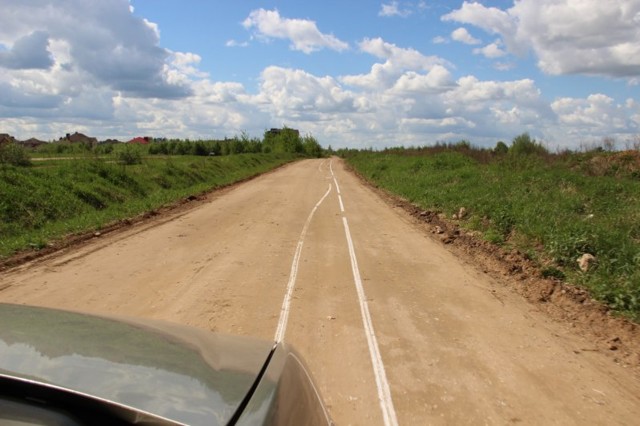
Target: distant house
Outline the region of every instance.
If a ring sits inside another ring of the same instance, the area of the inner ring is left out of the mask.
[[[150,142],[154,139],[148,136],[143,136],[145,137],[136,137],[127,142],[127,143],[132,144],[139,144],[146,145],[150,143]]]
[[[121,143],[119,140],[115,139],[107,139],[103,141],[98,142],[100,143],[98,144],[105,145],[113,145]]]
[[[85,135],[81,133],[76,132],[72,134],[67,133],[64,138],[60,138],[59,142],[65,143],[77,143],[82,144],[93,147],[97,145],[98,142],[96,138],[90,137]]]
[[[47,143],[47,142],[35,138],[31,138],[24,141],[20,142],[19,142],[22,146],[33,149],[38,147]]]
[[[299,130],[285,127],[286,128],[272,128],[266,132],[268,136],[276,136],[281,134],[282,133],[292,133],[297,137],[299,137]]]
[[[0,145],[2,145],[12,143],[16,143],[16,141],[14,137],[10,135],[5,133],[1,133],[0,136]]]

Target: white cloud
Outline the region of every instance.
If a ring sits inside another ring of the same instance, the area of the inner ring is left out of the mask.
[[[501,43],[499,39],[497,41],[481,48],[477,48],[473,50],[473,54],[480,54],[490,59],[494,59],[502,57],[508,54],[500,48]]]
[[[603,94],[592,94],[585,99],[567,98],[561,98],[554,101],[551,105],[552,109],[556,112],[561,123],[571,126],[576,126],[582,129],[589,127],[602,130],[623,129],[626,127],[626,109],[634,109],[634,105],[616,105],[613,99]]]
[[[358,44],[361,51],[385,60],[385,63],[377,63],[372,66],[371,71],[367,74],[342,76],[340,79],[343,83],[355,86],[371,88],[378,88],[382,89],[391,87],[396,81],[398,77],[406,71],[430,71],[435,65],[451,65],[445,60],[436,56],[426,56],[414,49],[410,48],[401,48],[380,38],[373,39],[365,39]]]
[[[474,38],[465,28],[461,27],[451,32],[451,38],[456,41],[466,44],[472,45],[476,45],[482,42],[478,39]]]
[[[383,3],[379,12],[378,15],[384,17],[391,17],[396,16],[403,17],[407,17],[413,13],[410,9],[401,9],[398,1],[392,1],[387,4]]]
[[[202,59],[199,55],[193,53],[171,52],[170,61],[170,65],[174,69],[168,72],[178,73],[183,77],[182,80],[184,84],[188,84],[191,77],[202,78],[208,77],[208,73],[200,71],[197,67],[200,63]]]
[[[640,0],[618,0],[614,2],[605,2],[598,0],[519,0],[510,9],[504,10],[465,1],[460,8],[442,17],[443,21],[453,21],[476,26],[492,34],[499,34],[508,52],[521,55],[530,50],[536,54],[539,68],[546,73],[555,75],[566,74],[583,74],[634,79],[640,74],[640,28],[638,24],[640,13]]]
[[[412,94],[414,95],[422,93],[438,93],[447,91],[451,89],[455,86],[451,73],[447,69],[440,65],[436,65],[426,74],[420,74],[412,71],[405,73],[398,79],[393,87],[392,91],[402,94]]]
[[[158,26],[130,15],[126,0],[101,1],[69,0],[70,10],[54,3],[43,13],[42,3],[5,0],[11,20],[0,14],[0,68],[0,119],[3,131],[24,139],[34,136],[49,140],[77,130],[100,138],[115,137],[122,139],[137,135],[198,138],[232,136],[244,131],[259,137],[266,128],[284,124],[312,133],[325,145],[357,147],[422,144],[465,138],[488,147],[528,130],[535,137],[575,148],[584,140],[612,136],[622,140],[640,132],[640,104],[636,98],[620,102],[598,93],[579,98],[545,99],[534,80],[484,80],[472,75],[454,77],[455,66],[442,58],[375,38],[361,40],[357,48],[375,62],[361,73],[341,76],[319,75],[294,67],[267,66],[255,74],[259,83],[254,91],[234,81],[215,81],[201,69],[202,58],[195,53],[170,51],[160,46]],[[523,23],[513,18],[513,8],[506,12],[467,2],[450,16],[471,21],[483,17],[478,25],[500,38],[487,46],[478,45],[475,53],[493,57],[534,45],[521,41]],[[321,33],[312,21],[289,20],[264,10],[265,16],[257,12],[247,26],[260,37],[290,39],[294,49],[313,51],[324,48],[339,50],[347,45]],[[515,64],[508,61],[494,63],[497,69],[511,69]],[[550,23],[539,30],[560,30]],[[589,38],[578,42],[590,46],[595,42]],[[241,44],[230,39],[228,46]],[[516,6],[531,2],[522,0]]]
[[[250,44],[246,41],[244,42],[240,42],[233,39],[229,39],[225,44],[225,46],[230,47],[248,47],[249,45]]]
[[[494,65],[494,69],[501,71],[508,71],[514,69],[516,66],[516,64],[512,62],[496,62]]]
[[[466,0],[460,8],[443,16],[442,21],[452,21],[474,25],[490,33],[503,35],[513,32],[515,25],[509,13],[493,7],[488,7],[476,2],[469,3]]]
[[[277,10],[271,10],[259,9],[251,12],[242,24],[247,30],[254,29],[258,37],[267,39],[271,38],[286,39],[291,41],[290,49],[302,51],[307,54],[326,48],[338,51],[343,51],[349,48],[347,43],[340,40],[331,34],[325,34],[320,32],[314,21],[299,19],[294,19],[282,18]]]
[[[0,66],[13,71],[5,74],[5,81],[15,81],[25,78],[48,79],[57,85],[60,93],[66,90],[57,83],[63,81],[79,84],[78,80],[87,85],[105,85],[114,90],[126,92],[132,96],[170,98],[177,98],[189,96],[188,87],[170,84],[165,73],[165,65],[170,53],[159,46],[159,31],[156,25],[131,15],[128,0],[114,0],[107,5],[101,2],[77,0],[70,0],[62,3],[43,0],[36,0],[26,3],[19,0],[4,0],[0,17],[0,43],[11,48],[0,55]],[[53,46],[68,45],[63,57],[57,57]],[[26,69],[37,69],[40,75],[26,74]],[[49,77],[56,75],[55,80]]]
[[[350,92],[343,89],[336,80],[331,77],[317,77],[304,71],[271,66],[262,71],[260,92],[257,99],[261,104],[265,104],[279,116],[290,116],[305,115],[307,118],[315,114],[320,118],[321,114],[328,112],[334,113],[355,111],[354,100],[354,95]]]
[[[15,41],[11,49],[7,51],[0,51],[0,66],[12,69],[47,69],[53,65],[53,61],[50,53],[48,49],[49,40],[48,33],[41,31],[35,31],[20,38]]]
[[[433,38],[432,41],[435,44],[444,44],[448,43],[449,40],[446,38],[441,36],[437,36]]]

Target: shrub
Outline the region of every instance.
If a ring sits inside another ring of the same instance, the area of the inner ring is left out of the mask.
[[[533,155],[541,155],[548,154],[547,149],[539,143],[532,139],[528,133],[524,133],[513,138],[512,144],[509,150],[509,154],[514,156]]]
[[[500,141],[498,142],[497,142],[496,146],[493,151],[495,154],[500,155],[504,155],[508,153],[509,149],[507,145],[504,142]]]
[[[127,147],[127,148],[117,153],[117,159],[119,163],[126,165],[141,164],[142,162],[142,155],[138,150]]]
[[[23,167],[31,165],[31,161],[27,152],[25,148],[17,144],[13,143],[7,143],[9,144],[0,145],[0,164],[7,164],[15,166],[23,166]]]

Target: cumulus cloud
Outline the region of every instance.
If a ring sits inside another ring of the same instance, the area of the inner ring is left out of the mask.
[[[331,34],[323,34],[317,27],[314,21],[299,19],[282,18],[277,10],[271,10],[259,9],[251,12],[249,16],[243,21],[242,25],[248,30],[253,29],[257,37],[267,39],[273,38],[290,40],[292,50],[298,50],[308,54],[326,48],[333,50],[340,51],[348,49],[348,44],[340,40]]]
[[[339,79],[343,82],[349,85],[372,88],[387,88],[393,85],[399,76],[406,71],[429,71],[436,65],[448,66],[452,65],[445,60],[436,56],[427,56],[412,48],[402,48],[387,42],[380,38],[373,39],[365,39],[359,43],[359,47],[362,52],[368,53],[380,59],[384,59],[385,63],[377,63],[372,66],[371,70],[368,74],[352,75],[344,76]]]
[[[159,33],[156,25],[132,15],[127,0],[115,0],[107,4],[100,1],[70,0],[66,2],[52,2],[44,0],[36,0],[26,3],[19,0],[5,0],[3,4],[3,12],[0,18],[0,44],[13,46],[10,51],[0,54],[0,65],[12,69],[36,68],[45,70],[63,64],[68,72],[75,72],[75,77],[84,79],[89,84],[103,84],[114,90],[125,92],[132,96],[166,98],[180,98],[190,95],[188,87],[172,84],[167,81],[166,62],[171,53],[159,46]],[[66,58],[59,58],[49,47],[54,43],[67,45]]]
[[[455,30],[451,33],[451,38],[456,41],[466,44],[472,45],[476,45],[482,42],[478,39],[474,38],[465,28],[462,27]]]
[[[313,115],[322,114],[328,112],[335,113],[355,111],[355,98],[352,93],[342,88],[333,77],[318,77],[301,70],[283,68],[274,66],[270,66],[261,73],[261,82],[260,93],[257,97],[259,103],[268,105],[279,116],[296,116],[300,114]]]
[[[554,101],[551,106],[558,116],[560,122],[569,126],[583,129],[588,127],[605,131],[613,131],[627,128],[627,117],[626,110],[635,108],[633,104],[620,105],[616,104],[612,98],[603,94],[592,94],[585,99],[567,98],[560,98]]]
[[[421,74],[411,71],[404,74],[398,79],[393,87],[393,91],[402,94],[412,94],[412,95],[428,93],[439,93],[447,91],[451,89],[455,86],[451,73],[444,67],[440,65],[436,65],[426,74]]]
[[[495,42],[485,46],[481,48],[477,48],[473,50],[473,54],[479,54],[484,56],[487,58],[494,59],[502,57],[508,54],[500,48],[501,43],[500,40],[495,41]]]
[[[401,9],[398,1],[392,1],[387,4],[383,3],[378,14],[379,16],[386,17],[391,17],[396,16],[403,17],[407,17],[413,13],[410,9]]]
[[[0,51],[0,67],[15,69],[45,69],[50,68],[53,64],[53,60],[48,49],[49,42],[47,33],[42,31],[35,31],[20,38],[15,41],[11,49],[7,51]]]
[[[490,33],[499,35],[508,52],[519,55],[532,51],[538,59],[538,66],[543,72],[554,75],[569,74],[581,74],[634,79],[640,74],[640,2],[636,0],[621,0],[614,2],[603,2],[599,0],[520,0],[507,10],[484,6],[477,2],[464,2],[460,8],[442,16],[443,20],[473,25]]]
[[[0,24],[0,116],[3,130],[22,138],[37,136],[47,140],[75,130],[102,138],[115,137],[122,139],[140,134],[188,138],[232,136],[244,131],[257,136],[270,127],[285,124],[313,134],[325,145],[357,147],[426,144],[439,140],[454,141],[463,138],[484,146],[493,146],[498,139],[507,140],[527,130],[535,137],[574,147],[587,138],[613,136],[623,141],[625,136],[640,132],[640,105],[637,100],[617,101],[603,94],[546,99],[533,79],[484,80],[472,75],[454,76],[455,66],[439,56],[431,56],[416,49],[387,42],[381,38],[365,38],[357,44],[358,51],[367,55],[374,64],[347,76],[318,75],[298,67],[267,66],[255,73],[259,84],[251,91],[239,82],[215,81],[201,69],[202,58],[196,53],[170,51],[160,46],[160,27],[146,20],[132,16],[126,0],[101,1],[66,0],[66,8],[53,1],[46,9],[44,0],[4,0]],[[446,18],[467,25],[475,25],[498,38],[493,43],[473,45],[475,54],[500,59],[493,67],[510,70],[515,64],[505,53],[535,52],[533,42],[521,37],[527,22],[515,17],[516,6],[538,7],[528,0],[520,0],[512,9],[502,10],[467,2]],[[347,49],[346,43],[320,32],[313,21],[285,19],[277,13],[260,9],[247,18],[245,26],[258,38],[290,39],[293,49],[310,52],[322,49]],[[537,31],[560,30],[559,24],[546,23]],[[476,41],[468,32],[458,31],[458,40]],[[587,37],[575,45],[593,46],[595,42]],[[614,39],[627,37],[612,31]],[[535,37],[553,37],[553,32]],[[226,46],[240,45],[230,40]]]
[[[488,7],[476,2],[468,2],[466,0],[460,8],[449,13],[442,17],[442,21],[451,21],[474,25],[492,34],[507,34],[514,33],[515,29],[515,23],[509,13],[494,7]]]

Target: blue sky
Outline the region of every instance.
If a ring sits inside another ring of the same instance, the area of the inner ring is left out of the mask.
[[[198,138],[219,138],[244,133],[260,137],[265,129],[286,125],[314,135],[324,146],[360,148],[428,144],[465,139],[482,146],[494,146],[499,139],[507,141],[525,131],[553,148],[590,146],[612,136],[620,149],[640,139],[640,0],[530,0],[456,1],[434,0],[390,1],[307,1],[48,0],[3,0],[3,12],[0,16],[0,131],[25,139],[33,136],[49,140],[76,130],[102,138],[115,137],[123,140],[140,135]]]

